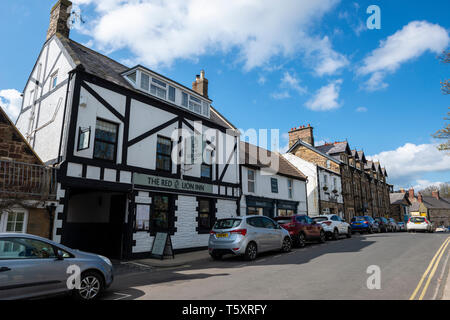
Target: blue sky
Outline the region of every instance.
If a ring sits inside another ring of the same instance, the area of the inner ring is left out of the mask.
[[[436,151],[432,134],[443,126],[450,98],[441,94],[439,81],[450,77],[450,66],[441,64],[436,57],[443,50],[449,48],[450,14],[450,1],[360,1],[318,0],[314,1],[284,0],[282,6],[272,0],[223,1],[187,0],[160,1],[142,0],[77,0],[85,23],[71,31],[71,38],[130,66],[140,63],[189,86],[201,69],[205,69],[215,107],[239,128],[278,128],[282,134],[281,147],[287,145],[286,134],[290,128],[309,123],[315,128],[316,141],[338,141],[347,139],[352,148],[363,149],[367,155],[374,156],[386,166],[393,185],[422,187],[430,183],[450,181],[450,157]],[[0,37],[3,43],[0,64],[0,97],[3,106],[13,118],[20,100],[16,92],[21,92],[44,41],[49,20],[49,11],[56,0],[5,0],[0,2]],[[381,10],[381,30],[368,30],[366,8],[375,3]]]

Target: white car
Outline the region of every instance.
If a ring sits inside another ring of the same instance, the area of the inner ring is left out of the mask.
[[[327,236],[335,240],[339,239],[339,236],[344,235],[348,238],[350,238],[352,234],[351,226],[341,218],[336,215],[333,214],[329,215],[323,215],[312,217],[317,223],[321,224]]]
[[[427,217],[418,216],[414,216],[409,219],[407,223],[407,232],[416,231],[433,232],[433,227],[431,223],[425,218]]]

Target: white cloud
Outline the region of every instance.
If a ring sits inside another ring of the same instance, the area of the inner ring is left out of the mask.
[[[274,56],[289,56],[299,52],[310,53],[319,62],[314,66],[319,74],[331,74],[346,63],[344,57],[332,49],[329,40],[325,38],[318,42],[310,32],[312,25],[318,22],[322,16],[333,8],[340,0],[284,0],[282,5],[272,0],[175,0],[165,1],[143,0],[78,0],[79,5],[94,4],[97,17],[87,26],[83,27],[94,39],[98,49],[109,51],[129,49],[136,57],[130,57],[130,61],[136,61],[152,67],[163,65],[170,65],[177,59],[196,59],[201,56],[218,52],[225,53],[236,50],[246,70],[267,65]],[[315,44],[311,50],[311,43]]]
[[[310,109],[316,111],[325,111],[339,108],[342,104],[338,101],[340,89],[342,83],[342,79],[338,79],[323,87],[319,89],[311,99],[306,102],[306,106]]]
[[[18,91],[14,89],[8,89],[4,90],[0,90],[0,104],[1,106],[14,123],[16,119],[19,114],[21,109],[22,101],[21,93]]]
[[[361,113],[366,112],[369,110],[365,107],[358,107],[356,110],[356,112],[360,112]]]
[[[290,96],[289,92],[285,91],[280,91],[282,92],[275,92],[271,94],[271,96],[273,99],[280,100],[290,98]]]
[[[424,189],[428,187],[438,187],[445,182],[433,182],[428,180],[422,179],[417,179],[415,183],[417,184],[413,186],[413,187],[415,191],[419,191]]]
[[[444,152],[439,151],[436,144],[426,144],[416,145],[411,143],[407,143],[395,150],[385,151],[373,156],[367,157],[369,159],[380,161],[381,165],[386,167],[389,177],[390,183],[393,183],[403,185],[407,184],[412,185],[426,173],[439,172],[450,172],[450,156]]]
[[[281,78],[281,82],[280,86],[283,87],[292,89],[298,93],[303,94],[307,92],[307,88],[300,85],[300,81],[295,75],[291,75],[289,72],[285,72],[282,79]]]
[[[426,21],[412,21],[401,29],[381,42],[378,48],[374,50],[364,59],[363,64],[356,72],[361,76],[370,75],[369,80],[365,83],[365,88],[370,91],[379,90],[388,86],[383,81],[385,76],[389,73],[393,73],[404,63],[413,59],[417,58],[428,51],[439,54],[450,44],[450,39],[447,31],[442,27],[436,24],[432,24]]]
[[[308,59],[313,66],[315,72],[317,76],[332,75],[336,73],[341,69],[347,66],[349,62],[345,55],[339,53],[332,49],[331,43],[328,37],[325,36],[323,39],[309,39],[304,43],[308,45],[307,46],[306,53],[309,58]]]
[[[261,75],[259,75],[258,79],[257,83],[258,81],[258,84],[263,85],[265,84],[267,80],[265,76]]]

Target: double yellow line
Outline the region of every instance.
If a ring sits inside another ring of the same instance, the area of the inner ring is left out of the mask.
[[[433,277],[436,271],[442,257],[446,249],[450,242],[450,237],[448,237],[443,243],[436,253],[432,260],[431,261],[428,267],[425,271],[418,285],[409,299],[410,300],[414,300],[426,278],[427,278],[427,280],[419,297],[418,296],[418,300],[422,300],[426,293],[431,280]],[[430,272],[431,269],[431,274]]]

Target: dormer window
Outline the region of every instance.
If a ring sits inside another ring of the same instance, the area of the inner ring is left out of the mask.
[[[179,107],[207,118],[210,118],[210,100],[197,94],[197,93],[163,77],[138,67],[137,68],[123,75],[128,82],[137,89],[163,100],[167,101]]]

